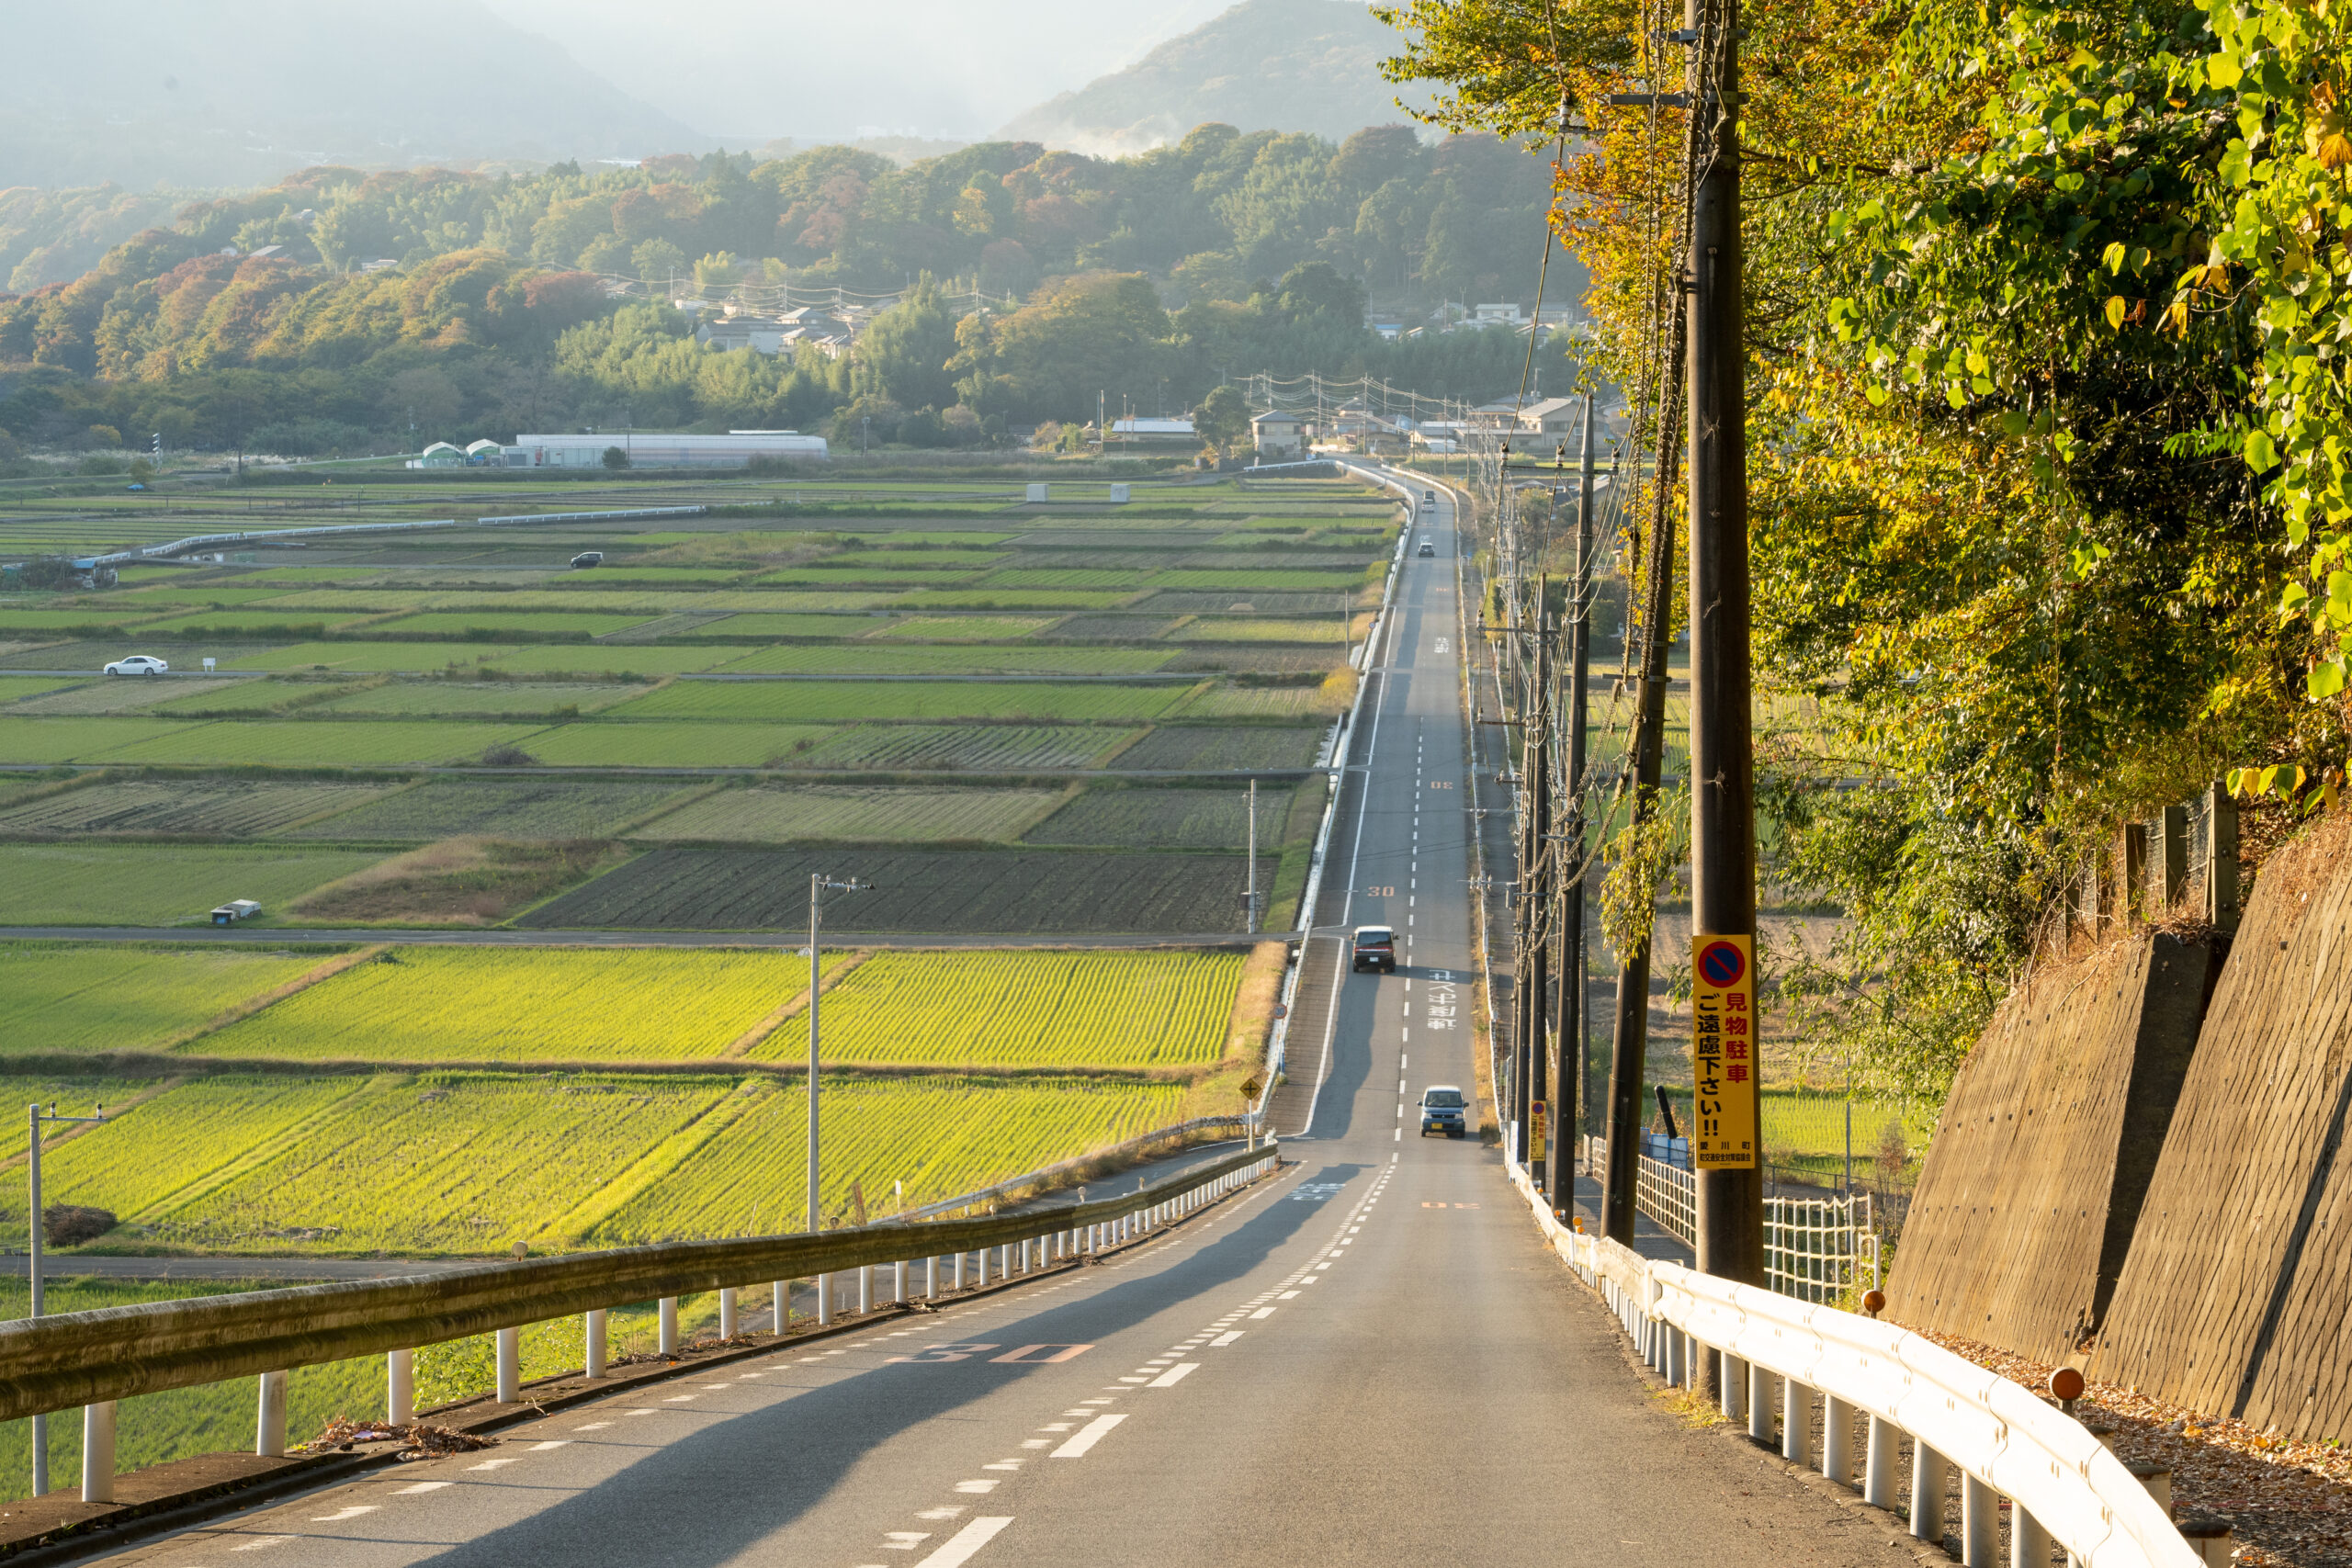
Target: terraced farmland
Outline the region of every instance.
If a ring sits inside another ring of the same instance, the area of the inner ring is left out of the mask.
[[[430,672],[454,667],[471,666],[514,652],[512,647],[496,643],[337,641],[297,643],[243,653],[223,660],[220,668],[262,672],[326,670],[359,673]]]
[[[398,681],[319,704],[309,712],[388,716],[431,715],[447,717],[558,716],[567,713],[592,713],[644,694],[639,684],[536,682],[489,681]]]
[[[182,1049],[183,1055],[293,1061],[355,1060],[416,1063],[680,1061],[718,1057],[806,993],[807,962],[784,952],[711,949],[526,949],[411,946],[346,970]]]
[[[1223,1055],[1244,959],[1239,952],[1129,953],[976,952],[956,953],[884,951],[872,957],[826,992],[822,1015],[824,1057],[837,1064],[879,1063],[965,1066],[1174,1066],[1204,1065]],[[752,1048],[753,1058],[791,1054],[788,1032]]]
[[[0,762],[46,764],[90,758],[110,750],[169,737],[190,727],[164,720],[135,717],[19,717],[13,716],[0,716]]]
[[[779,843],[830,840],[865,841],[1012,840],[1061,800],[1060,791],[811,784],[797,787],[730,789],[699,799],[638,829],[633,838],[654,841],[738,841]]]
[[[1019,617],[974,615],[970,616],[910,616],[888,623],[876,636],[944,641],[983,641],[1011,639],[1024,637],[1053,624],[1056,617],[1046,615]]]
[[[0,994],[7,999],[0,1013],[0,1055],[155,1050],[196,1031],[233,1006],[251,1002],[313,971],[332,956],[331,949],[282,953],[107,944],[21,943],[0,945]]]
[[[651,722],[628,723],[578,723],[541,731],[518,743],[537,762],[553,766],[718,767],[758,767],[796,758],[833,732],[823,724]]]
[[[810,723],[896,719],[1023,718],[1066,722],[1142,721],[1158,715],[1184,694],[1188,688],[1173,683],[1148,686],[960,682],[762,682],[693,681],[674,682],[612,710],[614,719],[664,717],[758,718]]]
[[[153,837],[244,838],[271,834],[290,826],[382,798],[397,785],[325,783],[283,784],[198,780],[102,784],[0,809],[0,838],[59,838],[95,835]]]
[[[105,761],[145,764],[270,765],[290,767],[374,767],[422,765],[473,759],[492,747],[516,744],[535,733],[537,726],[443,722],[297,720],[280,722],[222,719],[113,747],[101,754]]]
[[[1231,728],[1182,725],[1155,728],[1135,746],[1119,755],[1119,765],[1125,770],[1237,773],[1300,771],[1313,766],[1324,735],[1323,728]]]
[[[721,672],[731,674],[771,673],[896,675],[940,674],[1125,675],[1149,673],[1166,666],[1174,656],[1171,649],[1148,648],[1047,647],[993,644],[945,646],[893,646],[870,640],[852,646],[778,646],[737,658],[723,666]]]
[[[827,928],[845,936],[859,931],[919,931],[970,935],[1101,931],[1174,933],[1227,932],[1239,928],[1246,879],[1242,854],[1113,854],[1040,850],[962,852],[876,849],[849,859],[838,852],[663,850],[651,852],[520,917],[514,923],[530,929],[587,928],[761,931],[806,927],[808,877],[816,873],[866,875],[877,888],[829,908]],[[1276,860],[1261,855],[1259,887],[1272,887]]]
[[[294,829],[288,837],[311,840],[424,841],[460,836],[492,834],[509,839],[568,840],[606,837],[702,785],[682,786],[675,781],[644,783],[608,779],[523,778],[439,778],[385,795],[332,818]]]
[[[147,682],[103,677],[96,681],[47,682],[61,689],[11,704],[6,710],[9,715],[53,716],[115,714],[173,702],[194,705],[209,699],[218,701],[221,694],[243,683],[239,679],[195,680],[175,679],[160,687]]]
[[[437,1074],[379,1076],[309,1122],[300,1136],[198,1193],[164,1206],[149,1224],[156,1242],[255,1253],[302,1250],[321,1244],[341,1252],[492,1254],[515,1240],[556,1244],[572,1238],[567,1217],[582,1201],[641,1163],[666,1169],[679,1153],[670,1144],[735,1087],[726,1079]]]
[[[209,909],[232,898],[254,898],[269,910],[279,909],[299,895],[368,864],[375,854],[321,848],[19,843],[0,845],[0,925],[169,925],[205,922]]]
[[[1008,773],[1099,767],[1118,754],[1141,730],[1076,725],[1034,727],[1008,725],[971,726],[868,725],[851,729],[796,758],[797,766],[850,771],[948,770]]]
[[[1182,1115],[1181,1086],[1028,1078],[1013,1082],[941,1077],[890,1080],[820,1081],[829,1149],[820,1201],[829,1215],[847,1209],[853,1183],[862,1188],[871,1213],[884,1213],[895,1183],[902,1183],[908,1208],[963,1193],[1172,1123]],[[779,1086],[750,1096],[741,1115],[687,1161],[656,1178],[601,1215],[589,1238],[602,1245],[628,1245],[672,1237],[755,1234],[805,1210],[806,1184],[799,1130],[807,1124],[805,1091]]]
[[[1023,835],[1025,842],[1045,845],[1091,845],[1161,849],[1240,849],[1248,842],[1248,792],[1229,789],[1094,788],[1078,796]],[[1261,788],[1258,803],[1260,844],[1267,847],[1278,841],[1287,804],[1287,789]]]

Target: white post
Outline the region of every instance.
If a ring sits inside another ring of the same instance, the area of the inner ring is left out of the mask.
[[[413,1351],[410,1349],[390,1351],[387,1356],[387,1421],[390,1426],[403,1427],[413,1424],[415,1417]]]
[[[818,1319],[820,1326],[830,1325],[832,1320],[832,1276],[828,1273],[816,1276]]]
[[[873,1265],[860,1265],[858,1272],[857,1311],[862,1315],[870,1314],[873,1309],[872,1298]]]
[[[1868,1418],[1865,1462],[1864,1500],[1872,1506],[1890,1511],[1896,1506],[1900,1432],[1894,1423],[1872,1414]]]
[[[984,1289],[988,1286],[989,1279],[989,1249],[983,1247],[977,1252],[978,1267],[977,1288]]]
[[[2050,1568],[2053,1548],[2052,1540],[2048,1530],[2024,1508],[2013,1505],[2011,1514],[2011,1568]]]
[[[926,1270],[926,1286],[928,1298],[936,1302],[942,1295],[941,1258],[934,1254],[928,1259]]]
[[[509,1326],[495,1332],[495,1398],[501,1404],[520,1403],[520,1382],[519,1327]]]
[[[1962,1475],[1962,1562],[1965,1568],[1996,1568],[1999,1552],[1999,1520],[1998,1495],[1992,1487],[1963,1471]]]
[[[1843,1484],[1850,1483],[1852,1474],[1852,1441],[1853,1408],[1849,1403],[1832,1396],[1826,1396],[1824,1402],[1824,1436],[1821,1472],[1826,1479]]]
[[[1810,1419],[1811,1390],[1791,1377],[1783,1380],[1783,1417],[1782,1455],[1785,1460],[1801,1466],[1808,1466],[1812,1463]]]
[[[1720,1414],[1725,1421],[1736,1421],[1744,1417],[1747,1383],[1747,1363],[1726,1352],[1721,1357],[1720,1389]]]
[[[1909,1528],[1914,1538],[1939,1543],[1943,1536],[1943,1521],[1948,1481],[1946,1461],[1933,1450],[1915,1440],[1914,1464]]]
[[[107,1401],[84,1406],[82,1501],[85,1503],[106,1503],[115,1501],[114,1486],[116,1472],[116,1402]]]
[[[891,1300],[894,1304],[903,1304],[908,1301],[909,1273],[910,1264],[902,1260],[894,1264],[893,1289]]]
[[[722,1340],[731,1341],[738,1337],[739,1331],[737,1290],[731,1286],[719,1290],[719,1334]]]
[[[960,1292],[966,1288],[967,1254],[960,1249],[954,1258],[952,1287],[956,1291]]]
[[[1771,1437],[1773,1398],[1771,1388],[1772,1375],[1758,1364],[1747,1363],[1748,1383],[1747,1401],[1748,1437],[1760,1442],[1769,1442]]]
[[[281,1371],[261,1373],[258,1380],[258,1390],[255,1453],[262,1457],[284,1457],[287,1445],[287,1389],[288,1373]]]
[[[591,1309],[584,1315],[583,1376],[590,1380],[599,1380],[606,1376],[607,1365],[608,1322],[606,1309]]]
[[[658,1302],[659,1351],[665,1356],[676,1355],[679,1347],[678,1313],[678,1297],[663,1297]]]
[[[1012,1243],[1002,1244],[999,1250],[999,1273],[1001,1279],[1008,1279],[1012,1276]]]
[[[790,1280],[772,1281],[772,1333],[780,1337],[787,1332],[789,1324]]]

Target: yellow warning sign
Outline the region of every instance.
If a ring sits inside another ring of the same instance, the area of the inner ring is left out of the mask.
[[[1693,943],[1693,1064],[1695,1097],[1691,1145],[1693,1168],[1698,1170],[1755,1168],[1757,1162],[1758,1115],[1755,1079],[1758,1064],[1752,937],[1745,935],[1701,935]]]

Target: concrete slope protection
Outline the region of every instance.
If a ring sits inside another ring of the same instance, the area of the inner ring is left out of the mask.
[[[1428,1083],[1472,1084],[1463,725],[1457,699],[1453,520],[1422,518],[1441,554],[1408,561],[1392,636],[1378,650],[1377,733],[1354,758],[1324,919],[1394,923],[1401,940],[1396,975],[1342,973],[1310,1126],[1284,1147],[1290,1169],[1100,1265],[610,1399],[508,1430],[496,1450],[415,1462],[120,1552],[107,1560],[167,1567],[279,1559],[328,1568],[645,1563],[1026,1568],[1236,1568],[1448,1561],[1633,1564],[1911,1564],[1910,1554],[1737,1441],[1688,1431],[1632,1375],[1612,1323],[1529,1227],[1491,1148],[1419,1135],[1412,1104]],[[1322,1054],[1293,1041],[1295,1072]]]

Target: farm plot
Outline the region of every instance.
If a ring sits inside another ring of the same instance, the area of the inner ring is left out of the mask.
[[[164,736],[108,749],[102,754],[107,761],[240,765],[376,767],[433,764],[477,757],[492,747],[514,744],[535,734],[537,726],[440,722],[300,720],[267,721],[224,720],[178,730]]]
[[[643,694],[643,685],[629,683],[575,683],[433,680],[401,681],[359,691],[316,705],[308,712],[393,716],[429,715],[447,717],[549,716],[593,712]]]
[[[969,726],[861,725],[791,760],[797,768],[861,772],[956,770],[1004,773],[1100,767],[1142,731],[1109,727],[1062,725],[1036,727],[992,724]]]
[[[1337,617],[1321,621],[1296,619],[1196,619],[1170,633],[1172,639],[1186,642],[1273,642],[1340,644],[1345,627]]]
[[[1073,723],[1146,720],[1167,709],[1189,689],[1176,684],[1146,686],[960,682],[677,682],[611,711],[612,718],[750,718],[839,723],[866,720],[989,718]]]
[[[848,550],[824,558],[823,565],[828,568],[877,568],[894,572],[906,570],[969,570],[988,567],[1006,558],[1008,552],[998,550],[922,547],[915,548],[887,547]],[[889,536],[894,544],[899,536]]]
[[[265,672],[323,670],[360,672],[427,672],[458,666],[470,666],[514,652],[513,648],[493,643],[422,643],[339,641],[301,643],[251,651],[223,660],[222,668]]]
[[[147,1050],[171,1042],[232,1009],[303,976],[327,960],[333,950],[284,953],[107,944],[0,943],[0,993],[8,998],[0,1014],[0,1055]]]
[[[218,701],[224,692],[243,682],[239,678],[191,680],[175,679],[163,684],[112,677],[75,683],[54,682],[65,688],[20,700],[6,710],[12,716],[63,716],[108,715],[175,704],[198,705],[208,700]]]
[[[1034,647],[1018,645],[895,646],[867,640],[854,645],[790,645],[767,648],[725,664],[721,672],[873,675],[956,674],[1106,675],[1143,674],[1158,671],[1174,657],[1170,651],[1151,649]]]
[[[501,674],[571,678],[584,680],[625,680],[701,671],[711,669],[740,656],[740,649],[724,646],[652,646],[630,643],[575,644],[500,649],[490,667]]]
[[[184,641],[205,639],[303,639],[319,637],[330,630],[365,622],[369,612],[356,605],[329,613],[289,611],[263,606],[243,611],[203,611],[141,624],[139,637]]]
[[[866,611],[883,603],[888,594],[808,591],[798,592],[738,588],[695,595],[699,609],[724,610],[758,614],[848,614]]]
[[[0,810],[0,837],[41,838],[104,834],[242,839],[262,835],[383,797],[397,785],[196,780],[166,783],[136,781],[101,784]]]
[[[149,1225],[154,1240],[173,1245],[252,1253],[305,1251],[489,1254],[518,1240],[559,1247],[570,1240],[563,1219],[580,1201],[646,1160],[665,1168],[675,1156],[664,1146],[726,1096],[735,1084],[725,1078],[453,1075],[379,1076],[314,1120],[299,1138],[187,1200],[163,1207]]]
[[[1317,717],[1334,718],[1345,706],[1346,689],[1343,683],[1300,686],[1241,686],[1220,684],[1197,697],[1182,710],[1186,719],[1226,718],[1264,719],[1293,722]]]
[[[1023,637],[1053,624],[1055,616],[953,616],[905,617],[886,626],[874,636],[939,641],[978,641],[1007,640]]]
[[[1154,589],[1249,592],[1347,592],[1362,585],[1365,580],[1363,572],[1304,570],[1268,569],[1246,570],[1187,570],[1179,569],[1159,572],[1148,581]]]
[[[1248,792],[1230,789],[1095,788],[1077,797],[1023,836],[1023,842],[1044,845],[1126,847],[1161,849],[1241,849],[1247,842]],[[1260,844],[1272,846],[1280,840],[1287,797],[1285,790],[1261,788],[1258,803]]]
[[[609,837],[670,802],[694,794],[695,788],[681,789],[673,783],[637,783],[625,780],[543,778],[440,778],[380,797],[328,819],[310,823],[285,835],[291,839],[355,841],[428,841],[455,837],[493,834],[507,840],[569,840]]]
[[[1005,1081],[942,1077],[890,1080],[823,1080],[820,1084],[829,1150],[820,1205],[828,1217],[848,1209],[854,1184],[876,1214],[899,1182],[909,1208],[973,1190],[1172,1123],[1182,1116],[1182,1086],[1069,1079]],[[611,1207],[589,1236],[601,1245],[628,1245],[676,1236],[703,1237],[759,1234],[806,1212],[806,1181],[798,1138],[807,1122],[805,1089],[762,1087],[739,1118],[686,1158]]]
[[[434,638],[448,637],[478,641],[536,641],[560,638],[582,640],[617,632],[655,618],[648,614],[512,610],[503,612],[469,610],[425,612],[382,623],[371,628],[372,635],[391,638],[409,637]]]
[[[78,678],[67,677],[0,676],[0,704],[6,704],[11,714],[28,711],[17,705],[24,699],[85,683]]]
[[[1213,726],[1172,725],[1155,728],[1142,740],[1118,756],[1117,764],[1122,771],[1228,772],[1303,770],[1313,766],[1324,732],[1320,728],[1227,728]]]
[[[701,798],[638,829],[632,838],[658,842],[938,841],[1010,841],[1061,799],[1059,791],[810,784],[794,787],[730,789]]]
[[[1086,931],[1173,933],[1225,932],[1238,928],[1246,880],[1242,855],[1090,853],[1085,852],[875,850],[861,855],[857,868],[878,890],[831,906],[827,922],[840,933],[900,931],[1023,934]],[[753,931],[806,926],[809,876],[842,868],[837,852],[656,850],[518,918],[516,925],[536,929],[585,928]],[[1261,856],[1259,887],[1272,887],[1275,859]]]
[[[139,717],[19,717],[13,715],[0,717],[0,762],[51,763],[85,759],[119,747],[164,739],[192,728],[187,724]],[[155,694],[159,697],[171,688],[165,687]]]
[[[257,1156],[300,1140],[307,1125],[367,1086],[364,1076],[300,1077],[224,1077],[188,1082],[113,1113],[103,1132],[44,1147],[44,1186],[55,1201],[107,1208],[127,1224],[137,1224],[198,1194]],[[24,1216],[21,1197],[6,1219],[11,1234],[22,1235]]]
[[[817,566],[784,569],[765,573],[754,580],[757,584],[793,587],[877,587],[887,589],[920,585],[949,585],[965,581],[976,575],[974,569],[926,570],[896,570],[872,565],[851,567]]]
[[[560,766],[760,767],[807,752],[832,731],[829,726],[792,724],[650,722],[578,723],[542,732],[526,743],[525,750],[540,763]]]
[[[838,615],[756,612],[732,612],[693,627],[685,635],[745,640],[774,637],[843,638],[865,636],[883,623],[880,619],[862,615]]]
[[[92,844],[0,844],[0,925],[168,925],[205,922],[210,908],[231,898],[253,898],[273,912],[305,891],[358,869],[375,857],[369,852],[306,848]]]
[[[892,607],[919,612],[930,610],[1099,610],[1114,608],[1136,597],[1137,591],[1066,590],[999,587],[956,590],[924,590],[889,601]]]
[[[1139,588],[1152,568],[1140,564],[1132,568],[1033,569],[1009,569],[989,574],[978,586],[984,588],[1029,589],[1092,589],[1133,591]]]
[[[109,630],[169,615],[174,607],[161,605],[140,609],[124,601],[119,607],[104,610],[27,609],[0,605],[0,635],[19,634],[40,636],[66,634],[101,635]]]
[[[1238,953],[881,952],[824,994],[823,1054],[832,1062],[985,1066],[1175,1066],[1212,1063],[1223,1055],[1244,959]],[[753,1049],[753,1057],[787,1056],[793,1045],[784,1031]]]
[[[182,1048],[181,1055],[292,1061],[353,1060],[416,1063],[681,1061],[721,1056],[734,1043],[806,991],[807,962],[785,952],[703,949],[489,948],[408,946],[345,971]]]
[[[27,1104],[40,1102],[71,1114],[86,1114],[98,1106],[121,1107],[158,1087],[159,1080],[149,1078],[130,1079],[106,1077],[11,1077],[7,1079],[12,1094],[21,1091]],[[0,1182],[0,1230],[12,1224],[17,1240],[24,1239],[28,1193],[22,1181]],[[12,1162],[22,1158],[28,1145],[27,1119],[20,1113],[0,1131],[0,1158]],[[69,1132],[46,1135],[43,1142],[45,1169],[50,1152],[87,1134]]]

